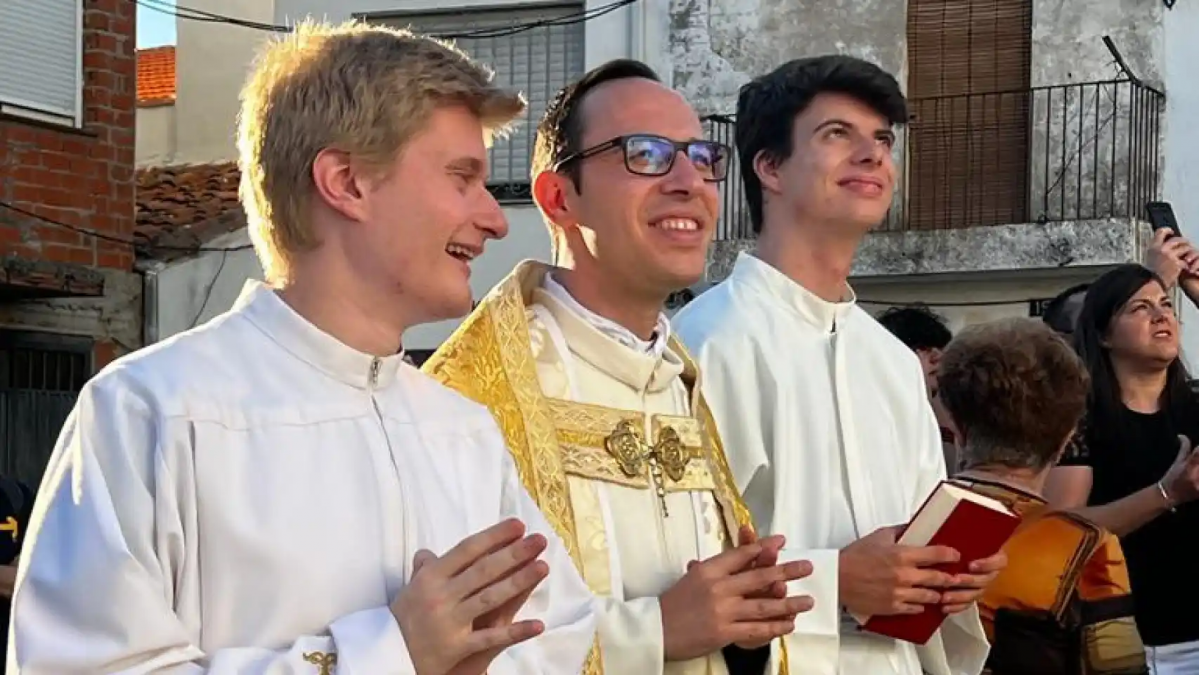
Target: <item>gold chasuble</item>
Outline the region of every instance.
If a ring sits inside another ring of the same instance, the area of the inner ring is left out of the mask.
[[[731,546],[741,526],[753,523],[737,491],[711,415],[699,389],[697,369],[679,342],[669,339],[667,366],[655,366],[653,356],[633,352],[597,331],[542,290],[549,267],[527,260],[495,287],[422,368],[428,375],[490,409],[503,433],[523,483],[561,538],[592,591],[605,603],[595,644],[584,671],[586,675],[641,673],[722,675],[726,672],[721,654],[680,663],[664,664],[657,595],[685,573],[686,556],[698,551],[697,560]],[[649,384],[636,392],[617,383],[632,370],[642,375]],[[786,654],[780,640],[776,657],[780,674],[787,674]],[[623,400],[624,406],[604,407],[611,400]],[[604,386],[624,393],[606,396]],[[671,402],[676,385],[678,402]]]

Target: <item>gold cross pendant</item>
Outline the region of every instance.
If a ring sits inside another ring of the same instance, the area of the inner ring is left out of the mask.
[[[310,652],[303,655],[305,661],[319,667],[318,675],[333,675],[332,669],[337,663],[337,653],[314,652]]]

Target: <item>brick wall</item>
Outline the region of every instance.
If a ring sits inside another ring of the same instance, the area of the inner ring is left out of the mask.
[[[131,0],[84,0],[83,61],[83,129],[67,129],[0,116],[0,200],[69,225],[100,232],[125,241],[132,239],[134,218],[135,75],[135,2]],[[13,254],[26,258],[130,270],[134,255],[130,246],[93,237],[25,218],[0,207],[0,258]]]

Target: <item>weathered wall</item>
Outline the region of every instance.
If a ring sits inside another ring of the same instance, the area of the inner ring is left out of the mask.
[[[68,225],[101,233],[111,239],[90,236],[0,209],[0,256],[31,261],[47,261],[97,267],[105,278],[105,295],[98,298],[0,303],[0,326],[88,336],[96,340],[95,362],[99,366],[141,343],[141,276],[132,273],[133,250],[127,243],[133,235],[134,213],[133,175],[135,136],[135,4],[126,0],[91,0],[84,5],[83,58],[83,129],[72,129],[43,124],[31,124],[15,118],[0,118],[0,200]]]
[[[1195,64],[1199,64],[1199,5],[1194,2],[1178,2],[1172,10],[1165,11],[1163,15],[1166,54],[1164,75],[1167,97],[1165,147],[1164,198],[1172,203],[1184,235],[1194,242],[1199,241],[1199,79],[1195,75]],[[1184,350],[1193,369],[1199,366],[1199,312],[1192,303],[1182,302]]]
[[[1082,3],[1070,0],[1036,0],[1033,8],[1031,84],[1035,87],[1056,87],[1035,91],[1031,119],[1031,180],[1034,220],[1043,215],[1055,219],[1113,215],[1131,217],[1143,217],[1143,202],[1153,197],[1152,167],[1161,165],[1160,144],[1155,148],[1150,133],[1164,111],[1148,92],[1138,92],[1129,84],[1058,88],[1062,85],[1105,82],[1125,78],[1103,41],[1104,36],[1110,37],[1133,73],[1151,87],[1162,88],[1164,61],[1163,3],[1138,0],[1107,0]]]
[[[141,274],[113,269],[102,270],[105,280],[105,295],[97,298],[74,298],[6,303],[0,303],[0,327],[89,337],[95,341],[94,366],[99,369],[118,356],[142,346],[143,280]]]
[[[688,97],[701,114],[734,112],[738,88],[750,79],[794,58],[833,53],[849,54],[873,61],[906,83],[906,3],[900,0],[860,0],[856,2],[775,2],[768,0],[672,0],[670,4],[669,44],[673,85]]]

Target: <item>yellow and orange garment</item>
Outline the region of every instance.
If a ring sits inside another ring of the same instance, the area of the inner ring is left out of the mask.
[[[1041,497],[1003,484],[972,478],[955,481],[1007,505],[1022,518],[1021,524],[1004,548],[1009,565],[985,592],[979,603],[981,617],[992,647],[984,673],[991,675],[1138,675],[1148,673],[1144,649],[1133,618],[1133,600],[1126,562],[1117,536],[1078,515],[1052,510]]]

